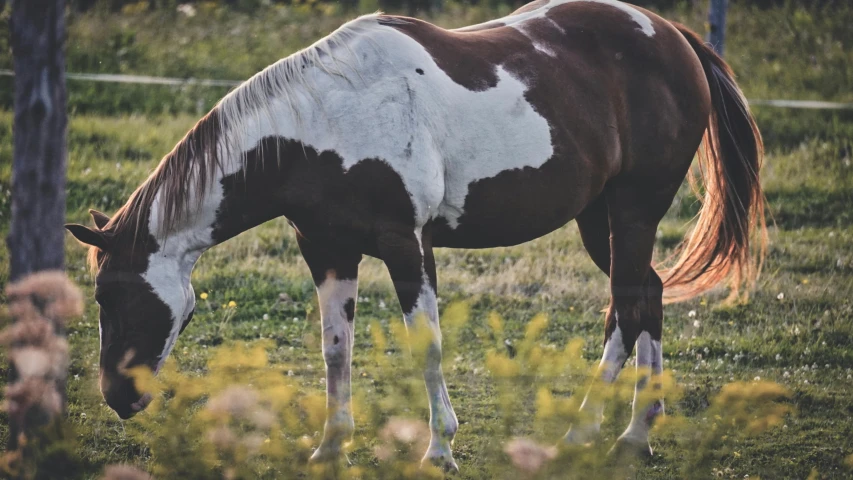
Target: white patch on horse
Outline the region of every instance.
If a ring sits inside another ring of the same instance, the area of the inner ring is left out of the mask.
[[[653,340],[648,332],[642,331],[636,340],[637,362],[637,379],[632,409],[632,417],[629,425],[620,438],[635,444],[647,444],[652,421],[663,409],[662,403],[657,399],[649,401],[649,397],[641,393],[647,388],[660,389],[659,377],[653,378],[651,388],[648,384],[650,377],[660,375],[660,362],[658,358],[661,354],[661,345],[659,341]]]
[[[247,94],[234,94],[222,102],[224,125],[230,125],[226,150],[244,152],[256,147],[261,139],[272,135],[296,140],[319,151],[334,151],[342,158],[344,171],[364,159],[381,159],[399,174],[413,202],[416,225],[422,225],[432,218],[442,216],[454,227],[462,214],[469,184],[507,170],[541,166],[553,155],[549,123],[523,98],[528,87],[500,66],[496,68],[499,83],[493,88],[478,93],[459,85],[438,66],[425,48],[410,37],[393,28],[380,25],[375,17],[361,17],[356,25],[360,35],[350,36],[347,48],[332,48],[300,72],[298,81],[306,86],[291,85],[287,90],[288,98],[271,97],[254,105],[264,113],[236,116],[235,100],[252,97]],[[338,65],[358,65],[357,75],[330,75],[328,71]],[[238,171],[243,162],[235,156],[225,166],[225,175]],[[312,92],[324,92],[321,99]],[[292,108],[300,113],[294,118]]]
[[[171,316],[170,320],[172,324],[169,335],[166,339],[163,351],[159,357],[155,372],[159,371],[174,346],[184,320],[194,306],[194,296],[189,281],[189,275],[191,268],[186,273],[182,272],[179,263],[158,253],[149,256],[149,267],[142,275],[143,279],[150,285],[155,295],[168,306]]]
[[[202,253],[213,244],[211,233],[217,210],[222,198],[222,188],[217,180],[211,186],[206,193],[200,208],[189,220],[167,235],[160,230],[162,212],[159,203],[159,193],[155,198],[150,210],[149,219],[149,231],[158,241],[160,249],[148,257],[148,268],[142,275],[153,291],[168,307],[171,313],[172,325],[154,373],[161,368],[176,342],[182,326],[188,315],[195,308],[195,294],[190,282],[191,275],[194,265]],[[193,203],[196,194],[192,189],[189,194]]]
[[[497,67],[498,82],[496,87],[482,92],[456,91],[458,108],[450,108],[444,120],[445,141],[440,150],[445,153],[444,198],[438,209],[438,215],[446,219],[451,227],[456,227],[463,211],[470,184],[483,179],[493,177],[504,171],[528,167],[539,168],[554,155],[550,127],[546,119],[536,112],[524,96],[528,88],[523,82],[515,78],[502,67]],[[446,91],[454,91],[455,82],[443,86]]]
[[[590,442],[598,435],[604,416],[604,410],[605,406],[600,391],[593,391],[600,386],[593,386],[586,395],[579,410],[588,416],[587,421],[572,426],[564,438],[565,442],[573,444],[584,444]],[[623,336],[617,320],[617,326],[605,344],[604,352],[599,366],[598,373],[602,382],[609,385],[616,380],[628,356],[623,340]]]
[[[600,368],[602,371],[602,379],[609,384],[615,380],[622,368],[629,354],[626,350],[624,345],[623,336],[618,324],[606,343],[602,359],[600,363]]]
[[[636,364],[638,369],[651,369],[653,358],[653,353],[651,342],[651,337],[649,333],[645,331],[642,331],[636,341]]]
[[[655,32],[651,19],[632,5],[615,0],[551,0],[550,2],[536,9],[523,12],[469,27],[465,27],[458,31],[465,31],[465,29],[474,28],[478,29],[504,25],[521,30],[522,24],[530,20],[540,18],[545,18],[548,11],[553,8],[570,3],[583,1],[603,4],[608,5],[623,11],[628,14],[646,36],[650,37],[654,36]]]
[[[662,345],[660,340],[651,340],[652,352],[651,366],[653,374],[658,374],[662,373],[662,366],[663,362],[662,353]]]
[[[553,58],[557,57],[556,53],[546,45],[543,44],[538,42],[533,42],[533,45],[536,50],[544,54]]]

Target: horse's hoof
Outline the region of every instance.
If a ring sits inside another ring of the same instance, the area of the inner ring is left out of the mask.
[[[458,473],[459,469],[450,451],[441,451],[437,450],[435,451],[429,450],[422,461],[422,465],[431,465],[442,470],[444,473],[449,474]]]
[[[653,455],[653,451],[647,440],[637,441],[624,437],[620,437],[609,451],[608,456],[614,459],[631,458],[651,458]]]
[[[339,446],[338,448],[321,444],[313,453],[309,459],[309,462],[314,464],[331,463],[343,460],[345,464],[349,464],[349,459]]]
[[[599,437],[599,431],[595,429],[579,427],[581,428],[571,427],[563,438],[563,443],[567,445],[578,446],[588,445],[594,442]]]

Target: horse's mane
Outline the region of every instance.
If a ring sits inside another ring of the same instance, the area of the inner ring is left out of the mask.
[[[311,96],[316,94],[306,80],[305,67],[309,65],[318,66],[331,75],[347,77],[347,73],[358,73],[357,69],[334,55],[341,46],[349,50],[347,42],[355,36],[379,25],[380,13],[357,17],[310,46],[274,63],[252,77],[221,99],[213,109],[199,121],[161,162],[103,228],[104,233],[114,238],[130,238],[135,241],[141,229],[147,228],[155,198],[158,202],[157,233],[162,236],[172,233],[192,207],[198,207],[216,177],[215,173],[224,171],[223,161],[239,149],[239,136],[244,130],[245,119],[252,115],[258,116],[265,115],[268,120],[275,121],[268,108],[271,98],[284,98],[289,105],[297,126],[300,122],[299,113],[293,106],[294,87],[303,86]],[[99,267],[99,248],[91,247],[89,254],[89,264],[94,270]]]

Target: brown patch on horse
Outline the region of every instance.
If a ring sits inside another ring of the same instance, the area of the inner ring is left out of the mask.
[[[266,137],[253,149],[245,153],[246,160],[244,169],[222,178],[223,199],[218,209],[212,235],[215,242],[219,243],[261,223],[280,216],[285,216],[299,232],[301,236],[312,242],[325,242],[323,246],[326,251],[341,250],[375,255],[375,231],[381,223],[414,224],[414,207],[400,175],[381,159],[363,159],[344,172],[342,158],[334,151],[321,151],[297,141],[280,137]],[[337,272],[338,278],[352,278],[348,272]]]
[[[168,307],[164,304],[140,275],[132,273],[103,271],[98,276],[95,295],[100,307],[99,320],[101,329],[102,343],[100,347],[101,389],[107,404],[124,419],[135,413],[131,408],[131,404],[137,402],[142,394],[135,389],[134,380],[126,375],[125,370],[140,365],[155,369],[172,327],[172,314]],[[119,324],[124,327],[116,328]]]
[[[700,163],[709,186],[704,211],[676,266],[665,273],[667,288],[680,287],[684,293],[677,298],[698,294],[732,275],[736,284],[743,278],[754,278],[761,264],[750,260],[749,235],[758,226],[760,260],[765,242],[762,200],[757,179],[762,145],[754,123],[725,63],[703,45],[701,39],[641,8],[636,8],[650,19],[656,33],[650,37],[639,31],[630,16],[612,6],[591,2],[572,2],[550,8],[545,17],[523,22],[523,34],[514,28],[498,26],[471,31],[448,31],[417,20],[385,23],[420,42],[450,79],[474,92],[496,87],[498,65],[529,86],[525,99],[550,123],[555,155],[540,168],[510,170],[470,184],[459,226],[453,229],[441,220],[436,224],[436,246],[470,247],[517,244],[550,231],[578,214],[602,192],[605,183],[648,185],[651,204],[670,202],[668,192],[682,182],[703,132],[709,127],[705,153]],[[493,218],[500,218],[505,226],[495,232]],[[712,101],[716,112],[708,127]],[[522,12],[537,8],[537,4],[522,7]],[[534,44],[547,50],[551,55],[535,50]],[[537,185],[535,192],[524,185]],[[668,110],[668,115],[652,114]]]

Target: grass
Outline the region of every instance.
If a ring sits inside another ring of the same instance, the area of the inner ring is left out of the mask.
[[[683,390],[681,398],[667,405],[668,414],[687,422],[680,431],[663,430],[653,435],[654,459],[637,463],[628,474],[640,478],[671,478],[683,475],[686,459],[695,458],[684,432],[704,432],[713,420],[712,398],[730,381],[772,380],[790,389],[789,413],[781,426],[752,437],[736,437],[713,451],[704,472],[729,478],[806,478],[815,470],[819,478],[853,478],[844,461],[853,451],[853,208],[853,117],[846,113],[803,112],[758,108],[757,115],[769,149],[763,181],[774,223],[766,266],[748,305],[724,308],[717,305],[724,291],[666,308],[663,360]],[[461,424],[454,448],[462,478],[512,478],[500,449],[509,436],[526,435],[554,443],[569,424],[539,420],[534,407],[540,387],[557,399],[577,399],[584,386],[578,373],[520,386],[512,418],[503,407],[505,384],[488,364],[489,354],[504,353],[503,341],[522,342],[529,320],[542,311],[550,318],[538,341],[542,348],[560,350],[574,339],[582,339],[582,358],[594,363],[602,353],[603,318],[600,310],[608,302],[607,281],[587,257],[573,223],[547,236],[518,247],[474,251],[438,250],[437,257],[442,312],[456,300],[467,301],[470,318],[450,335],[445,368],[451,397]],[[311,278],[298,253],[293,233],[282,219],[258,227],[203,255],[193,275],[195,292],[208,294],[173,353],[177,370],[192,379],[203,375],[218,346],[262,340],[272,343],[268,356],[309,399],[324,392],[318,311]],[[190,20],[168,11],[120,15],[94,14],[70,18],[69,70],[240,79],[335,27],[343,17],[338,13],[277,7],[261,19],[213,7]],[[69,132],[68,221],[88,222],[87,208],[111,212],[117,209],[160,159],[222,91],[69,83],[72,118]],[[764,11],[732,5],[728,56],[748,96],[850,101],[853,9],[845,5],[808,10],[790,5]],[[375,466],[376,431],[392,414],[426,419],[426,397],[401,343],[394,340],[402,322],[387,272],[379,261],[366,258],[361,269],[353,374],[354,390],[363,406],[350,459],[361,469]],[[106,464],[125,462],[151,467],[159,445],[143,437],[155,427],[141,420],[119,422],[97,393],[97,310],[90,301],[83,316],[69,324],[72,359],[69,386],[69,414],[83,466],[76,478],[97,478]],[[0,111],[0,231],[7,233],[10,213],[11,112]],[[659,257],[679,240],[696,205],[680,197],[661,227]],[[66,245],[68,273],[91,299],[92,283],[81,248],[70,238]],[[484,8],[452,6],[436,20],[447,26],[471,23],[496,14]],[[605,444],[613,441],[625,426],[626,398],[612,403],[604,429]],[[702,12],[684,7],[667,15],[701,26]],[[311,447],[319,441],[308,418],[300,427]],[[489,327],[489,313],[498,312],[504,320],[501,333]],[[8,265],[8,251],[2,249],[0,265]],[[0,427],[0,442],[6,437],[5,420]],[[382,403],[390,395],[405,402]],[[390,339],[383,348],[376,332]],[[397,366],[389,371],[379,357]],[[3,267],[0,284],[8,278]]]

